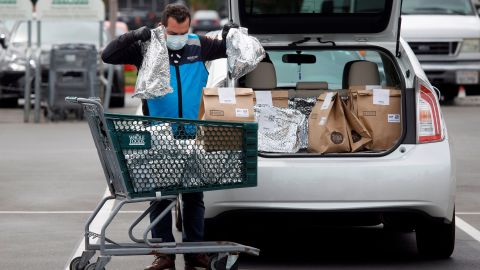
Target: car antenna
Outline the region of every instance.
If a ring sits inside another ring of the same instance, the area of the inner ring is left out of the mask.
[[[309,41],[312,39],[309,37],[305,37],[304,39],[290,43],[291,44],[288,44],[289,47],[296,46],[299,44],[301,44]]]
[[[318,37],[317,40],[319,43],[324,44],[330,43],[333,45],[331,46],[336,46],[336,43],[333,41],[322,41],[322,38]]]

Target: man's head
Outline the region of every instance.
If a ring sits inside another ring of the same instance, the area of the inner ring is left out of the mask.
[[[188,33],[190,25],[191,17],[189,9],[185,5],[181,4],[168,4],[165,8],[162,14],[162,20],[161,22],[166,28],[167,35],[183,35]]]

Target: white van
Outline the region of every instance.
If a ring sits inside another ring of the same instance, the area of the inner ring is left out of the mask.
[[[366,151],[355,153],[338,153],[320,154],[303,151],[288,154],[259,152],[258,163],[258,187],[205,193],[206,237],[210,239],[221,238],[222,233],[234,232],[240,226],[287,226],[292,224],[313,226],[324,224],[319,220],[347,220],[356,225],[383,225],[392,228],[415,230],[420,254],[445,259],[452,254],[455,239],[454,206],[456,183],[450,142],[436,93],[408,44],[399,37],[401,0],[350,0],[287,1],[231,0],[231,16],[234,22],[249,29],[249,33],[260,40],[270,58],[245,77],[237,81],[236,85],[261,90],[288,90],[291,98],[308,93],[314,97],[327,90],[346,89],[354,85],[377,85],[401,89],[401,115],[402,131],[394,146],[384,151]],[[316,62],[310,63],[285,61],[284,54],[315,55]],[[216,68],[213,77],[223,76],[224,68]]]
[[[458,94],[460,86],[464,86],[468,94],[478,94],[480,86],[479,76],[480,72],[480,20],[471,0],[425,0],[421,1],[415,0],[403,0],[402,17],[402,36],[408,43],[417,56],[431,83],[439,88],[446,102],[452,101]]]

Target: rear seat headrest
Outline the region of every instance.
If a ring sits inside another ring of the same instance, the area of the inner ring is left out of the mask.
[[[277,87],[277,82],[276,73],[274,65],[270,62],[260,62],[254,70],[249,73],[245,76],[245,87],[255,89],[273,89]]]
[[[369,61],[359,60],[357,61],[352,61],[347,63],[344,68],[343,79],[342,86],[343,84],[343,89],[347,89],[351,86],[372,85],[380,85],[380,76],[377,64]]]
[[[296,85],[296,89],[299,90],[327,90],[328,88],[328,83],[326,82],[297,82]]]

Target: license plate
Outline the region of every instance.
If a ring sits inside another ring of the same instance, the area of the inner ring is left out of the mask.
[[[457,84],[478,84],[479,82],[479,73],[476,71],[457,71],[456,74],[456,80]]]

